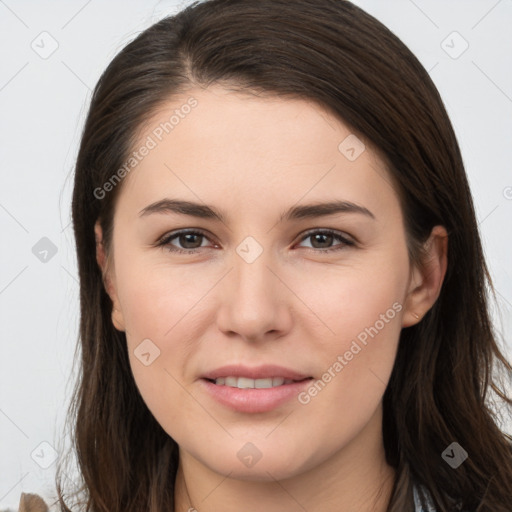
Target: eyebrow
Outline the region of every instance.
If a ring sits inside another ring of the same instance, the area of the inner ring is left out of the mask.
[[[280,218],[280,222],[320,217],[340,213],[353,213],[362,214],[375,220],[375,216],[371,211],[364,207],[348,201],[338,200],[316,203],[298,206],[294,206],[281,214]],[[224,214],[214,208],[207,205],[183,200],[165,198],[147,206],[140,211],[138,216],[142,217],[154,213],[176,213],[206,219],[216,219],[224,223],[226,219]]]

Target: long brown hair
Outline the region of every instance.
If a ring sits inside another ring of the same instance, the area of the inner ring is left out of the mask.
[[[69,510],[66,499],[92,512],[173,511],[174,482],[178,463],[178,447],[152,416],[139,393],[130,370],[125,334],[116,330],[111,322],[111,305],[95,255],[94,223],[100,218],[107,254],[111,247],[114,205],[123,183],[103,194],[95,193],[125,164],[141,128],[164,102],[194,87],[220,84],[234,90],[311,100],[328,109],[378,152],[387,165],[400,197],[411,263],[422,262],[421,247],[435,225],[444,225],[449,235],[448,266],[440,296],[419,324],[402,329],[395,365],[383,399],[383,434],[387,461],[397,472],[388,512],[413,510],[413,484],[419,483],[429,491],[439,512],[455,510],[454,502],[460,502],[463,510],[483,512],[510,512],[512,501],[512,463],[511,438],[498,427],[498,410],[491,408],[489,390],[502,401],[502,411],[509,411],[512,404],[499,377],[510,376],[512,368],[503,355],[490,318],[489,301],[494,291],[483,254],[473,203],[457,140],[442,101],[428,73],[403,43],[380,22],[346,0],[211,0],[195,3],[174,16],[164,18],[140,34],[113,59],[95,87],[76,162],[72,209],[80,282],[80,369],[68,415],[82,485],[65,499],[59,461],[57,486],[61,510]],[[454,441],[468,453],[468,458],[455,470],[440,455]]]

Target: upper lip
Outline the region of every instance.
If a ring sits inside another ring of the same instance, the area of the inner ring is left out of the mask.
[[[202,375],[202,378],[214,380],[218,378],[231,376],[240,377],[245,377],[255,379],[260,379],[274,377],[281,377],[292,380],[302,380],[311,376],[277,365],[264,365],[256,367],[249,367],[241,365],[226,365],[208,372]]]

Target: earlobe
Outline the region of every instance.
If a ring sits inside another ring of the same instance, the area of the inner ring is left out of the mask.
[[[111,316],[114,327],[119,331],[124,332],[125,330],[124,321],[123,317],[122,312],[114,307]]]
[[[428,311],[433,306],[440,294],[447,267],[448,243],[448,235],[444,226],[435,226],[432,230],[431,234],[425,245],[426,254],[421,267],[414,267],[411,277],[409,289],[407,294],[405,311],[402,318],[402,327],[408,327],[419,322]]]

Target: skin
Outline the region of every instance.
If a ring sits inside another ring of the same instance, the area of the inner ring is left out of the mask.
[[[386,464],[382,436],[382,397],[393,367],[401,329],[419,322],[438,297],[446,269],[447,233],[441,225],[434,228],[429,243],[429,257],[421,269],[409,263],[401,207],[386,167],[368,145],[355,161],[348,160],[337,147],[351,132],[346,125],[312,101],[250,96],[214,86],[204,89],[195,88],[165,104],[140,133],[140,143],[192,95],[199,103],[123,180],[114,218],[113,253],[106,254],[99,243],[96,260],[106,275],[106,288],[113,302],[112,322],[117,329],[126,332],[132,373],[145,402],[161,426],[180,446],[180,462],[176,482],[175,505],[178,512],[194,507],[200,512],[226,511],[386,511],[396,472]],[[371,326],[397,302],[402,308],[307,405],[293,399],[269,412],[254,414],[233,411],[216,402],[202,390],[199,379],[203,372],[230,363],[252,365],[278,363],[319,379],[365,328]],[[280,214],[291,206],[337,199],[347,200],[370,209],[375,219],[354,212],[278,223]],[[223,212],[226,222],[171,213],[138,214],[144,207],[165,197],[205,203]],[[172,247],[183,249],[201,247],[195,254],[176,254],[154,244],[165,235],[182,228],[202,229],[208,236],[185,239],[173,238]],[[247,236],[252,236],[264,251],[250,264],[235,251]],[[133,353],[144,339],[151,339],[161,354],[147,367]],[[349,247],[336,238],[304,237],[305,230],[331,228],[357,244]],[[257,447],[262,458],[250,468],[236,454],[248,441]],[[323,254],[320,249],[338,246],[341,250]],[[98,242],[103,239],[99,222],[95,227]]]

